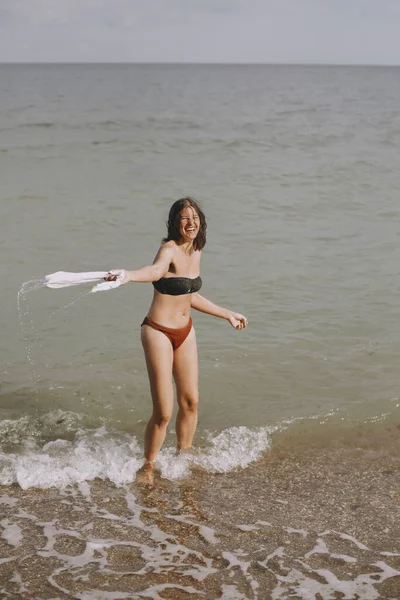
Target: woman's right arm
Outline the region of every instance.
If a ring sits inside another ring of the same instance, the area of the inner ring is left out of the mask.
[[[104,279],[108,281],[113,281],[117,279],[117,277],[123,275],[121,285],[130,282],[151,282],[156,281],[163,277],[168,270],[172,259],[172,248],[166,245],[162,245],[159,250],[152,265],[142,267],[138,269],[129,271],[127,270],[115,270],[109,271],[110,275]]]

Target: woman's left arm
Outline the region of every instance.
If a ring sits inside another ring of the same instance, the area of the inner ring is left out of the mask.
[[[193,293],[191,296],[191,305],[194,309],[207,314],[228,320],[235,329],[242,329],[247,326],[248,322],[246,318],[243,315],[217,305],[213,303],[198,293]]]

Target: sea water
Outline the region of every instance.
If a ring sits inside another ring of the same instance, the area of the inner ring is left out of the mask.
[[[395,436],[382,433],[399,422],[398,361],[400,346],[399,292],[400,84],[398,68],[338,67],[161,65],[0,65],[0,198],[2,229],[2,350],[0,421],[0,483],[4,485],[3,518],[3,594],[23,593],[29,577],[9,564],[39,534],[45,579],[59,597],[168,597],[167,571],[184,598],[210,587],[217,598],[254,598],[285,598],[288,591],[302,598],[332,598],[341,591],[348,598],[379,598],[378,585],[396,581],[396,533],[376,515],[358,519],[360,533],[340,511],[324,507],[344,484],[336,470],[342,463],[355,485],[349,487],[349,506],[360,506],[356,484],[364,457],[366,474],[377,460],[376,477],[383,477],[384,465],[394,459]],[[249,327],[238,333],[225,321],[193,313],[199,349],[201,401],[195,453],[176,458],[173,420],[158,462],[158,483],[166,496],[153,501],[130,487],[142,462],[144,426],[152,411],[139,327],[151,301],[152,285],[128,285],[107,294],[81,294],[77,290],[21,289],[22,284],[58,270],[81,271],[139,267],[151,263],[164,235],[168,209],[174,200],[188,194],[198,199],[208,219],[207,241],[202,260],[203,294],[214,302],[247,315]],[[137,587],[125,590],[114,580],[108,592],[78,590],[74,577],[102,576],[131,554],[137,558]],[[320,460],[331,461],[332,484],[318,508],[326,519],[307,521],[307,502],[283,516],[301,497],[289,484],[297,478],[297,452],[307,463],[297,483],[305,493],[327,477]],[[385,519],[395,519],[397,484],[389,475],[376,486],[388,491],[372,500],[385,506]],[[388,539],[361,547],[357,535],[368,536],[367,521],[388,530]],[[70,510],[62,527],[35,500],[38,488],[58,515],[61,506]],[[310,448],[316,445],[319,471],[311,481]],[[103,520],[119,526],[111,530],[94,532]],[[114,510],[103,510],[102,496],[117,504]],[[289,491],[275,494],[281,478]],[[146,593],[149,571],[157,573]],[[126,529],[132,533],[128,541],[119,535]],[[65,540],[66,547],[58,551],[57,539]],[[281,451],[288,463],[278,461]]]

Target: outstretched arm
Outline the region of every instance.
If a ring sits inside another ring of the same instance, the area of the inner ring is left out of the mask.
[[[164,244],[159,250],[152,265],[142,267],[136,270],[131,271],[119,269],[110,271],[110,275],[104,279],[108,281],[116,280],[117,277],[122,275],[122,279],[121,283],[124,284],[130,282],[151,282],[159,280],[168,271],[172,258],[172,249]]]
[[[191,296],[191,305],[194,309],[207,314],[228,320],[235,329],[242,329],[247,326],[248,322],[246,318],[239,313],[234,312],[226,308],[224,308],[213,303],[198,293],[193,293]]]

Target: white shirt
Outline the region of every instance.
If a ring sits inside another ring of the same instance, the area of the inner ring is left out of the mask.
[[[45,276],[45,280],[44,285],[52,289],[56,289],[94,282],[100,280],[104,280],[104,277],[108,276],[110,272],[81,272],[77,273],[69,272],[59,271]],[[103,281],[92,288],[91,292],[105,291],[119,287],[123,277],[122,274],[117,276],[116,281]]]

